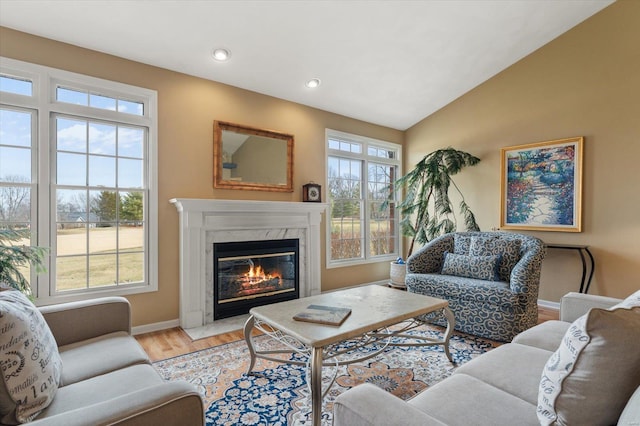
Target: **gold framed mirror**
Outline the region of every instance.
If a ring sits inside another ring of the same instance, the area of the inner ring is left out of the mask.
[[[293,192],[293,154],[294,136],[290,134],[221,121],[214,121],[214,188],[229,189],[258,190],[278,192]]]

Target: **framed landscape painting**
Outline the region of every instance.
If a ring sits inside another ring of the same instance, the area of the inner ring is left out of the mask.
[[[501,202],[500,229],[581,232],[581,209],[583,136],[564,139],[501,148]]]

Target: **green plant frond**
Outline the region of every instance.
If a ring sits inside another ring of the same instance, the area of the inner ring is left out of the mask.
[[[16,230],[15,229],[0,229],[0,282],[8,285],[22,292],[32,299],[32,294],[30,286],[27,280],[19,269],[30,264],[34,267],[37,273],[41,273],[47,271],[44,263],[48,249],[41,247],[24,245],[15,243],[30,238],[31,234],[29,229],[24,229]]]
[[[28,282],[24,277],[21,272],[16,269],[13,264],[3,264],[0,273],[0,282],[8,285],[13,288],[18,290],[32,299],[32,291],[30,286]]]
[[[17,230],[9,228],[0,229],[0,246],[3,247],[9,246],[11,242],[15,242],[19,241],[23,239],[27,239],[31,236],[29,230],[25,229]]]
[[[480,159],[470,154],[447,147],[429,153],[416,163],[413,169],[403,176],[397,179],[394,183],[396,191],[403,187],[405,194],[404,198],[396,204],[397,210],[401,216],[401,231],[404,236],[412,237],[411,248],[415,242],[422,245],[444,233],[453,232],[457,227],[457,220],[452,203],[449,197],[449,189],[452,184],[463,199],[460,209],[467,228],[478,229],[475,218],[464,201],[463,195],[451,176],[459,172],[465,167],[476,165]],[[386,208],[389,202],[381,204]]]
[[[400,223],[401,232],[404,236],[409,237],[414,237],[416,234],[415,229],[413,225],[409,219],[403,219]]]
[[[468,231],[481,231],[476,221],[475,215],[473,213],[464,200],[460,202],[460,210],[462,213],[464,218],[465,228]]]
[[[429,224],[423,228],[424,232],[422,241],[420,243],[425,244],[431,241],[441,235],[440,226],[441,223],[439,219],[429,221]]]
[[[462,151],[456,150],[452,148],[448,148],[445,155],[443,157],[443,162],[449,175],[453,175],[459,172],[464,168],[470,166],[476,165],[480,160],[480,159],[472,155]]]
[[[420,230],[416,233],[415,240],[421,245],[423,245],[430,241],[429,234],[429,230],[427,227],[423,227],[419,229]]]
[[[398,203],[398,207],[404,212],[405,210],[412,214],[415,203],[416,197],[416,192],[415,187],[409,187],[406,192],[405,197],[402,201]]]
[[[451,202],[448,195],[447,189],[440,187],[435,190],[434,202],[434,206],[436,210],[439,215],[446,215],[452,213],[452,207]]]
[[[441,221],[439,225],[439,234],[437,235],[440,235],[448,233],[453,232],[456,230],[456,225],[453,221],[448,218],[446,218]]]

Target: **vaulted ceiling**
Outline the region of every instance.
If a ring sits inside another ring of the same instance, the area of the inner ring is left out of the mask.
[[[404,130],[436,111],[612,3],[612,0],[508,0],[344,1],[244,1],[168,0],[160,1],[50,0],[14,1],[2,0],[0,4],[0,25],[125,58],[242,88],[388,127]],[[229,49],[232,57],[226,63],[213,60],[212,50],[219,47]],[[320,86],[311,90],[304,83],[312,78],[320,78]]]

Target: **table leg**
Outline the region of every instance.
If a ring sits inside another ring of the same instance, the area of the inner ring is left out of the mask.
[[[582,249],[579,249],[578,251],[581,258],[582,266],[582,271],[581,282],[579,292],[582,293],[584,292],[584,288],[586,275],[586,263],[584,254]]]
[[[252,338],[252,332],[255,322],[253,315],[250,315],[246,322],[244,326],[244,337],[249,351],[250,357],[250,363],[246,374],[248,375],[252,374],[253,367],[255,366],[256,356]]]
[[[447,326],[444,337],[444,342],[443,346],[444,346],[445,353],[449,361],[453,363],[453,359],[450,353],[449,344],[450,338],[453,333],[455,325],[455,318],[452,312],[448,306],[442,309],[447,322]]]
[[[588,255],[590,259],[591,265],[590,271],[587,283],[585,289],[584,294],[588,293],[592,278],[594,274],[595,268],[595,263],[594,258],[588,247],[585,247],[585,250]]]
[[[323,353],[323,349],[321,348],[313,347],[311,352],[310,373],[310,382],[312,406],[312,422],[313,426],[321,426],[322,410],[322,375]]]

